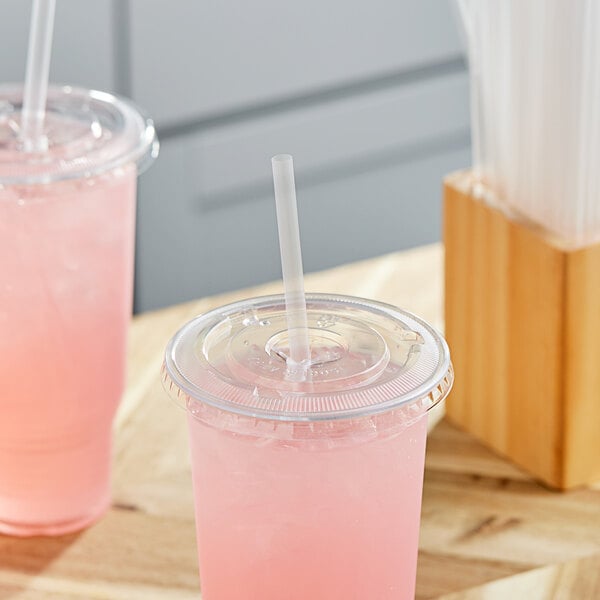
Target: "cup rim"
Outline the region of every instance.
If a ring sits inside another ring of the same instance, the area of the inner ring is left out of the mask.
[[[158,155],[159,145],[153,120],[139,106],[129,99],[107,92],[70,85],[50,85],[48,89],[48,102],[50,106],[60,100],[80,101],[82,105],[87,103],[105,111],[107,114],[118,115],[122,118],[124,125],[118,136],[112,137],[88,152],[84,152],[86,160],[82,160],[84,156],[74,156],[67,161],[61,160],[50,161],[37,171],[24,170],[0,175],[0,185],[27,185],[44,184],[96,176],[129,164],[135,165],[138,175],[146,170]],[[0,101],[21,100],[23,95],[23,85],[15,83],[0,84]],[[35,153],[20,152],[21,161],[25,164]],[[113,148],[111,152],[105,152],[112,144]],[[13,164],[17,165],[20,161],[14,160]]]
[[[168,343],[161,371],[163,385],[169,396],[181,407],[192,412],[190,408],[199,402],[230,413],[267,420],[286,421],[324,421],[362,417],[382,413],[420,401],[425,401],[425,410],[429,410],[446,398],[453,384],[453,373],[448,346],[442,335],[433,327],[412,313],[385,303],[353,296],[334,294],[312,294],[306,294],[307,302],[334,302],[372,307],[386,312],[391,316],[397,315],[410,318],[429,332],[438,346],[440,353],[440,360],[436,368],[424,383],[399,396],[394,396],[383,402],[360,407],[340,410],[315,412],[285,412],[238,404],[220,397],[206,390],[202,390],[187,378],[178,366],[175,354],[178,345],[184,336],[194,330],[223,318],[223,315],[235,312],[252,305],[280,304],[285,300],[282,294],[256,297],[242,300],[216,308],[196,317],[181,327]],[[341,395],[352,393],[356,390],[342,390],[335,393]]]

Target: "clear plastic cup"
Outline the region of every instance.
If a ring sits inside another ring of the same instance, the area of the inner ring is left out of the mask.
[[[413,599],[414,593],[427,424],[426,412],[448,394],[453,378],[448,349],[442,337],[421,319],[388,305],[344,296],[308,295],[307,300],[311,366],[304,381],[285,372],[289,349],[284,300],[279,296],[251,299],[220,308],[192,320],[175,335],[167,348],[163,372],[164,386],[188,411],[201,587],[203,600],[233,600],[242,597],[269,600],[373,598],[379,600]]]
[[[0,257],[2,277],[0,288],[0,532],[17,535],[56,535],[79,529],[98,518],[110,504],[111,423],[124,386],[125,347],[132,300],[136,183],[137,174],[152,162],[159,150],[152,122],[129,102],[105,93],[67,87],[49,89],[45,127],[48,151],[36,153],[26,152],[20,137],[22,90],[16,86],[0,86]]]

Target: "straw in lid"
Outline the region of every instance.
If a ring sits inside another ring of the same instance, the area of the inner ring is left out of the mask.
[[[151,163],[158,153],[158,143],[152,121],[131,102],[107,93],[71,87],[51,87],[48,93],[43,133],[47,140],[47,149],[42,152],[32,152],[24,145],[21,133],[23,98],[22,86],[4,84],[0,89],[0,185],[32,185],[93,176],[127,165],[135,165],[140,173]]]
[[[359,417],[379,413],[420,401],[427,409],[445,398],[452,384],[453,377],[447,345],[441,335],[418,317],[386,304],[345,296],[313,294],[307,296],[307,321],[311,352],[310,367],[304,381],[298,382],[288,377],[289,335],[286,326],[285,302],[281,295],[246,300],[214,310],[191,321],[174,336],[167,348],[163,373],[166,386],[177,397],[184,398],[189,408],[199,403],[240,415],[283,421],[318,421]]]

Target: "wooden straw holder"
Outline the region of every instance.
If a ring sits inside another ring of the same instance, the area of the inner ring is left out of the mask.
[[[473,196],[470,173],[460,172],[445,179],[445,329],[455,370],[455,385],[446,407],[448,418],[550,486],[565,489],[600,480],[600,243],[576,250],[562,248],[539,229],[509,217]]]

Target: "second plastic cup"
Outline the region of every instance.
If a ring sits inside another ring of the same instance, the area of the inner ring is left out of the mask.
[[[218,309],[189,322],[169,343],[163,372],[165,385],[188,409],[201,587],[203,600],[236,600],[241,597],[265,600],[376,598],[380,600],[409,600],[414,596],[428,409],[446,397],[453,379],[447,346],[441,336],[420,319],[387,305],[343,296],[310,295],[307,300],[311,363],[306,381],[291,381],[285,367],[289,350],[284,301],[279,296],[247,300]]]
[[[50,89],[45,122],[48,151],[26,152],[20,138],[22,95],[20,88],[0,88],[0,255],[2,278],[0,288],[0,532],[18,535],[59,534],[79,529],[99,517],[110,504],[111,426],[124,387],[126,336],[131,313],[137,173],[154,159],[158,148],[152,123],[128,102],[107,94],[67,87]]]

